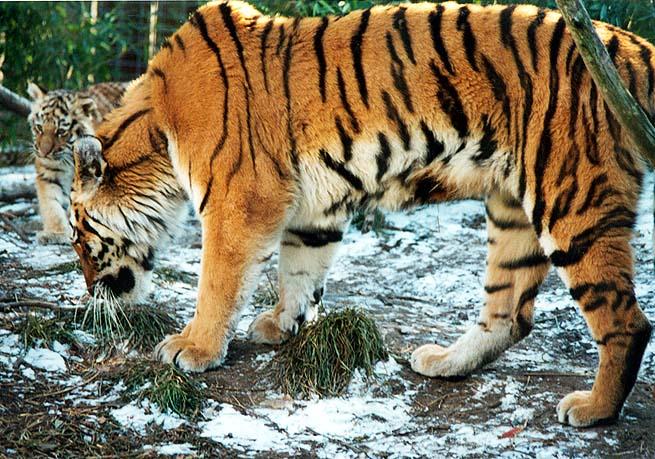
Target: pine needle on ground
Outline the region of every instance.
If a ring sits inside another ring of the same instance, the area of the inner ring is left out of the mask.
[[[298,335],[289,340],[271,361],[271,370],[274,378],[281,389],[292,396],[316,394],[320,396],[339,396],[345,391],[356,369],[360,369],[368,377],[372,376],[375,363],[388,358],[382,338],[373,320],[357,309],[347,308],[321,316],[313,323],[302,328]]]

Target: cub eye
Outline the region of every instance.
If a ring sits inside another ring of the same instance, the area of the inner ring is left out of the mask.
[[[67,134],[68,133],[68,129],[67,128],[59,127],[56,131],[56,135],[59,137],[61,137]]]

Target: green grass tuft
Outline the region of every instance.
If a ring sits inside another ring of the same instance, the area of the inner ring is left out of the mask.
[[[376,235],[382,234],[387,224],[385,214],[377,208],[371,211],[360,211],[355,213],[351,222],[351,225],[363,233],[368,232],[372,230]]]
[[[45,346],[50,347],[54,341],[71,344],[75,342],[75,337],[71,330],[62,325],[58,319],[54,318],[47,318],[41,315],[34,313],[29,313],[24,319],[16,324],[13,330],[22,337],[23,344],[26,348],[32,346],[39,341],[42,341]]]
[[[315,322],[305,327],[278,352],[270,364],[273,376],[280,388],[291,396],[316,394],[320,396],[339,396],[345,391],[356,369],[361,369],[368,378],[372,375],[375,362],[389,358],[382,339],[373,320],[357,309],[347,308],[340,311],[331,312],[318,318]]]
[[[164,364],[140,359],[136,364],[128,368],[123,376],[127,394],[140,400],[146,398],[151,402],[156,404],[162,412],[170,412],[187,417],[195,417],[202,407],[203,399],[201,390],[196,382],[172,364]]]

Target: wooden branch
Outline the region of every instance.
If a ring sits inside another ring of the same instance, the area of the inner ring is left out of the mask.
[[[1,106],[23,117],[27,117],[31,110],[31,104],[29,100],[13,92],[1,85],[0,86],[0,106]]]
[[[590,18],[580,0],[556,0],[579,52],[585,63],[588,70],[609,107],[628,135],[636,148],[640,150],[642,155],[655,165],[655,129],[640,106],[625,87],[604,45],[596,33]]]

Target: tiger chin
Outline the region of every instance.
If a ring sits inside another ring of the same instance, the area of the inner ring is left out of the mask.
[[[122,106],[97,128],[97,139],[85,138],[76,147],[72,208],[75,242],[88,287],[113,285],[107,279],[136,279],[118,284],[116,294],[125,299],[143,298],[145,286],[140,280],[182,216],[185,201],[189,198],[202,224],[202,258],[196,314],[180,333],[166,338],[154,351],[157,358],[194,372],[220,366],[243,307],[247,304],[263,264],[275,250],[279,251],[279,305],[255,319],[249,333],[256,342],[281,343],[315,317],[327,274],[354,211],[379,207],[395,210],[456,199],[485,197],[489,248],[483,302],[478,322],[449,347],[426,345],[415,350],[411,358],[412,369],[429,377],[465,376],[491,362],[532,331],[535,297],[550,267],[555,266],[580,309],[598,346],[600,362],[592,390],[567,395],[557,407],[558,421],[578,427],[616,420],[634,384],[652,329],[635,298],[630,243],[645,164],[598,94],[560,14],[530,6],[481,6],[450,3],[376,7],[339,17],[299,19],[267,16],[242,2],[229,1],[204,5],[162,47],[145,74],[128,90]],[[612,26],[596,22],[597,31],[634,96],[650,115],[655,115],[655,48],[644,40]]]
[[[71,244],[71,229],[66,216],[73,177],[73,164],[72,147],[75,141],[85,135],[93,135],[95,126],[101,122],[106,114],[119,105],[128,83],[100,83],[78,91],[60,89],[48,91],[30,81],[27,89],[31,99],[31,109],[28,120],[32,132],[34,148],[34,160],[36,175],[35,182],[40,215],[44,228],[37,233],[37,242],[41,244]]]

